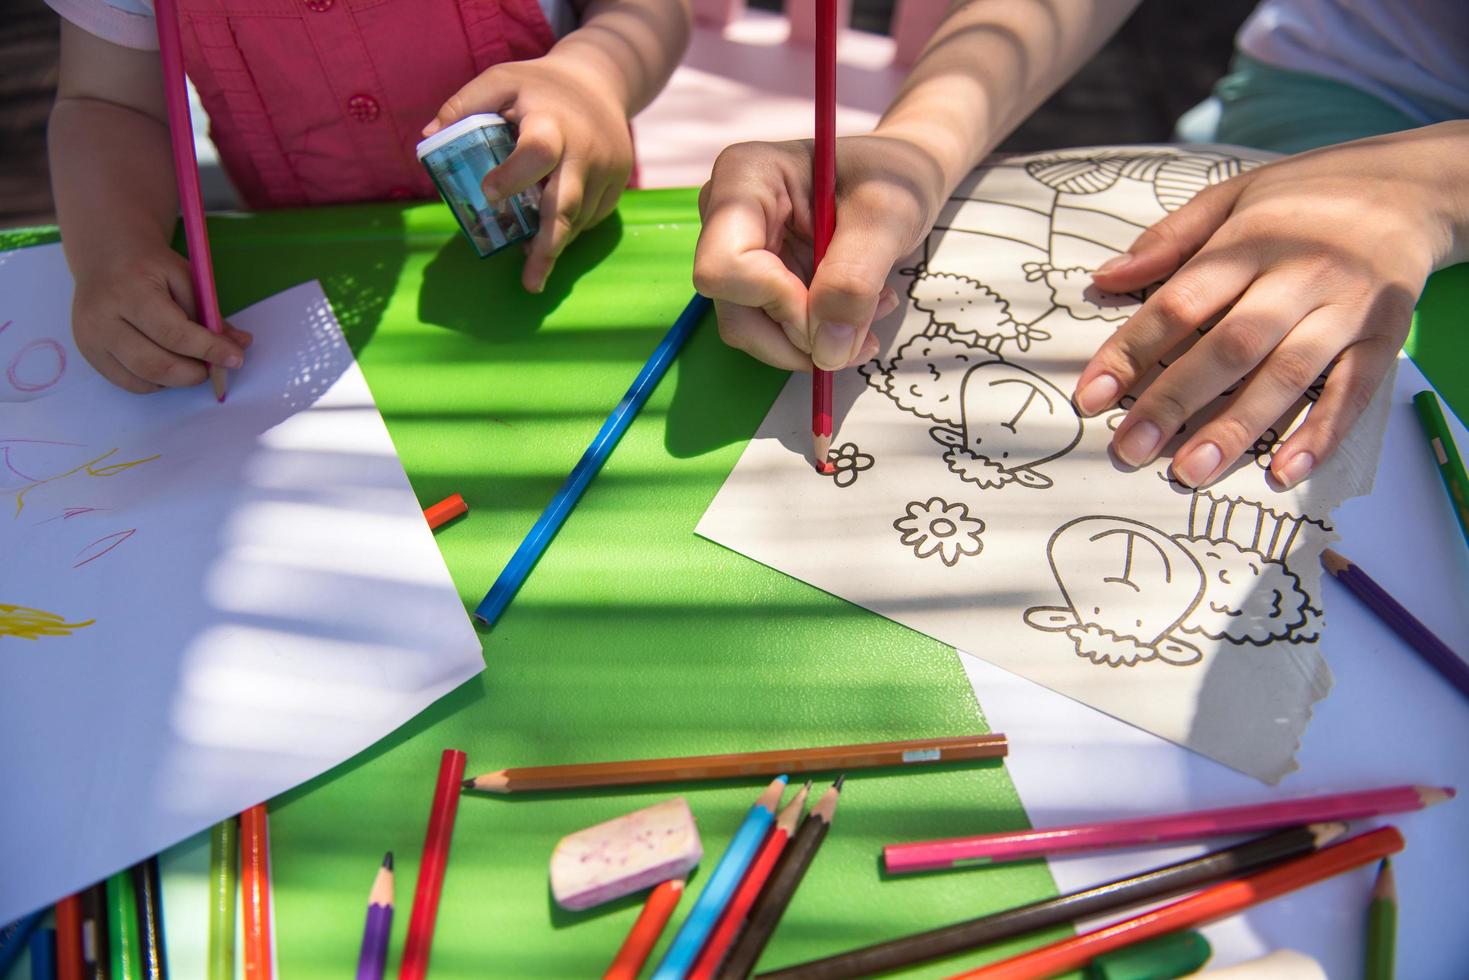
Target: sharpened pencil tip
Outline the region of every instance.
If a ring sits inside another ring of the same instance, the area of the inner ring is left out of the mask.
[[[1343,556],[1334,550],[1328,548],[1323,550],[1320,556],[1320,560],[1324,568],[1333,576],[1338,576],[1350,566],[1350,562]]]
[[[844,783],[847,774],[842,774],[838,776],[833,785],[834,790],[840,791]]]
[[[390,871],[393,870],[394,864],[393,851],[387,851],[382,863],[382,867]]]
[[[461,788],[464,790],[475,790],[475,779],[471,778],[469,779],[464,779],[461,784]]]

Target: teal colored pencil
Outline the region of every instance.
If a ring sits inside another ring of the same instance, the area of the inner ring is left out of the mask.
[[[1453,439],[1445,417],[1437,398],[1431,390],[1424,390],[1414,396],[1413,403],[1423,429],[1430,442],[1435,462],[1449,496],[1451,504],[1467,543],[1469,543],[1469,477],[1466,473],[1463,460]]]
[[[774,814],[785,789],[787,777],[783,775],[776,778],[759,797],[728,846],[653,975],[652,980],[680,980],[688,974],[726,906],[739,886],[749,865],[762,845],[774,821]]]

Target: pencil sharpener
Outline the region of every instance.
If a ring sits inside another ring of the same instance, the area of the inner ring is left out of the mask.
[[[534,186],[502,201],[487,200],[482,187],[484,177],[509,156],[517,143],[511,126],[499,114],[481,113],[468,116],[442,129],[417,144],[417,155],[479,256],[484,258],[509,245],[524,241],[535,235],[539,226],[540,189]]]

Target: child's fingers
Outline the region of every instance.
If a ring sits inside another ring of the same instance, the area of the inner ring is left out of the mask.
[[[165,349],[136,329],[128,329],[120,332],[109,348],[111,354],[124,369],[143,381],[166,387],[188,387],[201,383],[207,376],[206,368],[200,360],[182,356]]]
[[[86,352],[89,363],[107,380],[118,387],[135,394],[149,394],[160,390],[162,386],[139,377],[124,367],[108,350],[102,350],[95,353]],[[122,323],[120,328],[132,332],[132,327]]]
[[[1115,434],[1112,445],[1119,459],[1132,466],[1143,466],[1154,459],[1164,444],[1197,412],[1254,369],[1310,311],[1313,302],[1302,298],[1297,281],[1286,274],[1257,281],[1240,299],[1227,316],[1153,380],[1139,396]]]
[[[1375,334],[1347,348],[1332,367],[1321,396],[1308,412],[1304,421],[1272,458],[1270,472],[1277,483],[1287,488],[1295,486],[1333,453],[1368,406],[1395,359],[1400,346],[1391,338]]]
[[[1128,292],[1155,283],[1172,273],[1202,248],[1230,216],[1236,199],[1248,180],[1246,176],[1207,188],[1181,207],[1143,232],[1124,253],[1105,262],[1093,274],[1093,279],[1101,289],[1116,292]]]
[[[482,182],[482,188],[489,201],[501,201],[525,190],[547,177],[561,161],[565,148],[564,139],[559,127],[542,115],[530,115],[519,126],[516,147],[504,161],[489,171]]]
[[[1153,294],[1131,318],[1101,345],[1080,376],[1072,400],[1082,416],[1093,416],[1111,407],[1150,370],[1158,360],[1241,296],[1259,271],[1256,261],[1241,247],[1212,249],[1194,257]]]
[[[1195,489],[1213,482],[1259,439],[1266,429],[1280,421],[1302,398],[1303,394],[1339,352],[1345,326],[1340,307],[1321,307],[1308,313],[1242,385],[1220,412],[1206,423],[1175,454],[1171,469],[1176,480]]]
[[[214,334],[200,324],[191,321],[169,295],[150,291],[126,318],[139,331],[164,350],[197,360],[234,369],[243,365],[243,349],[225,334]]]
[[[429,137],[444,127],[474,113],[485,112],[500,112],[514,102],[519,87],[511,74],[492,70],[479,75],[448,98],[438,110],[434,118],[421,131],[423,137]]]
[[[238,345],[243,350],[248,350],[253,343],[254,337],[251,332],[239,329],[226,322],[224,325],[226,335]]]
[[[693,279],[696,290],[712,299],[760,310],[770,321],[788,328],[793,338],[807,338],[807,289],[777,253],[767,249],[767,219],[758,197],[728,183],[713,188],[706,197],[702,226],[694,258]]]
[[[541,292],[556,260],[578,230],[584,199],[583,177],[575,168],[563,166],[553,176],[547,185],[541,201],[539,230],[531,242],[523,272],[522,280],[526,289],[534,293]]]
[[[756,359],[781,369],[807,372],[811,371],[811,358],[793,345],[780,326],[760,309],[736,303],[717,300],[715,306],[720,337],[730,347],[746,352]]]
[[[879,297],[894,264],[908,252],[910,246],[882,226],[849,219],[845,225],[839,221],[831,242],[814,275],[810,289],[810,315],[814,328],[812,335],[812,359],[816,366],[825,370],[838,370],[850,363],[860,352],[877,309]]]

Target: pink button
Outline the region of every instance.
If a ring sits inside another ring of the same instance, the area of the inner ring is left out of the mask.
[[[350,97],[347,103],[348,114],[359,122],[370,122],[376,120],[380,113],[380,106],[376,99],[368,95],[360,94]]]
[[[331,9],[334,4],[335,0],[305,0],[305,6],[313,12],[325,12]]]

